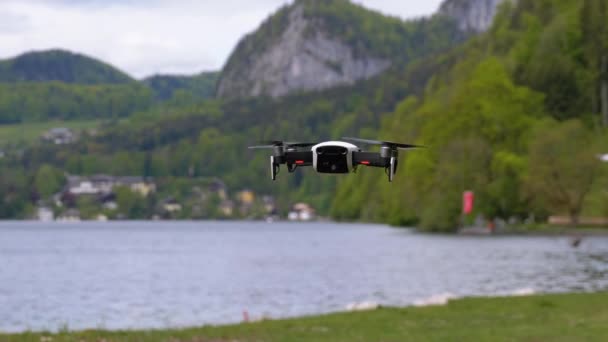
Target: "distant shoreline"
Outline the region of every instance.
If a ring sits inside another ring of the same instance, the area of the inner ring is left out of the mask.
[[[412,227],[392,226],[388,224],[375,222],[356,222],[333,221],[327,218],[322,218],[309,221],[292,221],[285,219],[277,220],[249,219],[218,219],[198,220],[194,219],[158,220],[111,220],[105,221],[91,220],[69,221],[56,220],[52,221],[43,221],[27,219],[22,220],[18,219],[0,220],[0,224],[7,223],[53,224],[66,224],[70,225],[81,224],[99,224],[139,223],[143,222],[156,223],[203,223],[207,222],[220,223],[228,223],[232,222],[239,223],[248,222],[273,224],[278,223],[301,224],[318,224],[331,223],[345,225],[371,225],[386,226],[395,229],[408,229],[420,234],[458,236],[485,236],[489,237],[512,236],[578,236],[582,237],[595,236],[608,236],[608,227],[595,227],[583,226],[576,228],[564,226],[557,226],[545,224],[541,225],[527,227],[525,226],[509,227],[491,232],[484,227],[470,229],[465,231],[443,232],[429,232]]]

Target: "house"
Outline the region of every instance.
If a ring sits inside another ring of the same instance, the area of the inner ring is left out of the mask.
[[[107,210],[113,211],[118,209],[118,205],[116,201],[116,195],[113,193],[106,193],[108,194],[103,194],[98,197],[98,202],[102,204],[103,208]]]
[[[253,191],[249,190],[244,190],[237,193],[236,198],[244,205],[249,206],[253,205],[253,204],[255,200],[255,195]]]
[[[134,192],[146,197],[150,194],[156,191],[156,185],[152,182],[147,181],[142,177],[117,177],[105,175],[95,175],[90,177],[76,176],[71,175],[67,177],[67,184],[66,191],[75,195],[102,195],[110,193],[114,190],[115,187],[128,187]]]
[[[251,212],[255,199],[255,195],[253,191],[249,190],[242,190],[236,194],[236,198],[240,205],[239,209],[240,215],[246,216],[247,215]]]
[[[111,192],[112,188],[111,184],[107,182],[103,182],[98,179],[94,180],[88,177],[74,176],[67,176],[67,183],[66,192],[70,193],[74,195],[94,195],[107,193]]]
[[[71,222],[75,222],[80,221],[80,213],[78,210],[74,209],[69,209],[57,218],[58,221]]]
[[[224,216],[229,217],[233,215],[234,211],[234,202],[230,200],[225,200],[221,202],[219,208],[221,212]]]
[[[164,211],[170,213],[174,213],[178,212],[182,210],[182,206],[176,199],[172,198],[167,198],[163,203],[163,207]]]
[[[58,128],[53,128],[46,132],[42,135],[42,139],[46,141],[51,142],[57,145],[68,144],[72,143],[76,141],[76,137],[75,133],[71,130],[67,128],[63,127],[56,127]]]
[[[147,181],[142,177],[118,177],[116,180],[118,183],[128,187],[134,192],[139,194],[144,197],[148,197],[148,196],[156,191],[156,185],[152,182]]]
[[[293,205],[288,215],[288,219],[291,221],[310,221],[316,219],[316,213],[315,209],[308,204],[304,203],[298,203]]]
[[[98,214],[95,218],[95,220],[100,222],[104,222],[108,221],[108,217],[106,215],[102,214]]]
[[[274,197],[270,196],[263,196],[262,198],[262,202],[266,213],[272,214],[276,214],[277,210],[276,207],[276,203]]]
[[[49,222],[54,220],[54,215],[53,210],[47,207],[38,207],[36,216],[39,221],[45,222]]]
[[[75,207],[77,204],[77,195],[74,194],[68,191],[64,191],[62,192],[54,195],[53,198],[57,207],[61,207],[65,206],[69,208]]]
[[[227,192],[226,190],[227,188],[225,184],[222,180],[218,179],[214,179],[208,186],[208,190],[210,193],[217,194],[219,198],[223,201],[227,199]]]

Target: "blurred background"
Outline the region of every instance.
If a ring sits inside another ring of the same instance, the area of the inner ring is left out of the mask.
[[[605,14],[602,1],[461,1],[427,2],[421,5],[382,1],[355,3],[347,1],[265,1],[252,4],[153,1],[55,1],[5,1],[0,4],[2,56],[0,64],[0,193],[3,200],[0,217],[7,219],[145,219],[158,218],[189,219],[285,216],[301,203],[322,217],[410,225],[436,231],[454,231],[461,223],[462,192],[473,191],[477,205],[469,216],[469,225],[477,218],[509,223],[579,222],[603,225],[608,214],[605,159],[608,116],[606,33],[601,24]],[[257,141],[282,139],[308,141],[335,139],[346,135],[414,142],[430,146],[429,151],[407,155],[397,184],[387,185],[379,170],[361,170],[360,174],[342,178],[306,176],[306,170],[272,183],[267,179],[267,155],[249,151],[244,147]]]
[[[339,0],[189,1],[5,0],[0,2],[0,215],[0,253],[7,262],[0,266],[0,298],[10,304],[0,308],[1,330],[55,328],[66,322],[83,329],[102,325],[110,328],[155,327],[238,321],[244,308],[280,317],[340,310],[348,303],[370,300],[386,305],[407,305],[433,295],[456,296],[606,290],[608,204],[608,6],[604,0],[513,0],[357,1]],[[347,136],[422,144],[428,149],[403,153],[396,182],[388,183],[382,169],[360,168],[357,173],[333,178],[302,169],[270,181],[267,153],[248,150],[246,146],[270,140],[319,142]],[[418,232],[456,233],[477,235],[532,234],[493,240],[477,237],[418,235],[409,230],[392,230],[385,226],[416,227]],[[286,225],[285,221],[324,221],[320,224]],[[358,223],[338,226],[335,221]],[[55,222],[81,222],[64,226]]]

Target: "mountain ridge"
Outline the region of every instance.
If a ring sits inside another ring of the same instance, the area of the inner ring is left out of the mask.
[[[291,5],[285,6],[265,20],[257,30],[245,36],[239,43],[224,66],[218,83],[217,94],[218,98],[241,98],[267,96],[275,98],[295,93],[322,90],[338,86],[350,85],[380,74],[395,65],[409,62],[415,59],[443,49],[447,49],[464,40],[465,36],[458,31],[451,19],[441,16],[423,19],[404,21],[394,17],[389,17],[346,0],[297,0]]]
[[[136,80],[123,71],[98,59],[92,57],[62,49],[51,49],[26,52],[15,57],[6,59],[0,60],[0,82],[6,83],[19,82],[41,82],[56,81],[73,84],[95,85],[100,84],[123,84],[136,82]]]

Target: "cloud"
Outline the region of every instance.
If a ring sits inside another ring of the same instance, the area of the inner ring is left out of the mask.
[[[22,14],[10,12],[11,11],[0,11],[0,35],[13,34],[17,33],[22,32],[28,29],[29,22],[27,16]]]
[[[222,67],[231,51],[243,35],[254,30],[268,16],[282,5],[291,2],[286,0],[118,0],[1,0],[0,5],[0,58],[12,56],[31,50],[62,48],[87,54],[111,63],[137,77],[141,77],[156,73],[192,73],[207,70],[217,70]],[[368,0],[357,2],[386,13],[407,17],[431,13],[437,8],[439,0],[425,1],[423,5],[401,0]]]

